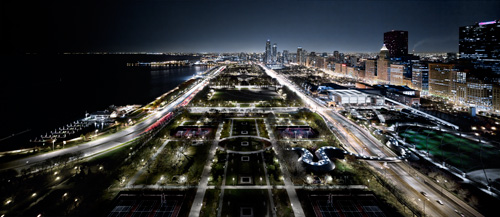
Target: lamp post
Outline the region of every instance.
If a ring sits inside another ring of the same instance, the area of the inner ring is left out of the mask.
[[[425,201],[430,199],[426,198],[426,200],[421,200],[420,198],[417,200],[422,201],[423,201],[423,213],[425,217],[425,205],[426,207],[425,203],[426,205]]]
[[[441,186],[441,193],[443,196],[443,189],[444,187],[443,186],[447,181],[448,180],[444,180],[444,183],[443,181],[442,185],[440,183],[440,181],[438,180],[435,181],[438,183],[439,186],[440,184]]]

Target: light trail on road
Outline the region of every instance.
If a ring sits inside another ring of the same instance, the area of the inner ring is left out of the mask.
[[[453,210],[458,210],[471,216],[483,216],[467,204],[450,194],[446,197],[441,197],[441,193],[421,181],[429,178],[422,175],[418,177],[411,176],[405,169],[396,163],[389,163],[386,170],[389,170],[392,175],[389,179],[394,185],[402,185],[404,188],[399,188],[403,193],[407,197],[414,200],[418,208],[423,206],[417,202],[418,199],[425,200],[430,199],[425,210],[425,215],[436,216],[454,216],[458,214]],[[343,138],[347,140],[347,144],[343,145],[352,152],[360,154],[365,150],[372,155],[379,155],[383,154],[387,157],[395,156],[393,152],[388,150],[370,134],[368,134],[358,126],[330,109],[323,106],[302,92],[299,87],[281,75],[261,64],[260,65],[269,76],[275,78],[281,84],[288,87],[300,97],[311,109],[333,124],[334,128],[343,134]],[[368,161],[368,164],[375,170],[379,172],[380,164],[379,162]],[[438,199],[443,201],[445,205],[436,205]],[[425,192],[429,195],[425,198],[420,192]]]
[[[34,166],[55,157],[68,154],[74,154],[82,151],[84,158],[92,156],[93,157],[105,153],[105,152],[125,143],[129,142],[139,137],[142,132],[162,118],[169,114],[171,112],[179,105],[186,102],[186,99],[192,99],[193,96],[207,85],[209,80],[214,76],[225,69],[225,66],[221,66],[216,70],[212,68],[213,71],[201,80],[193,87],[185,92],[182,96],[150,115],[143,121],[139,123],[121,131],[96,140],[71,147],[54,151],[47,153],[15,160],[0,164],[0,170],[14,169],[20,171]]]

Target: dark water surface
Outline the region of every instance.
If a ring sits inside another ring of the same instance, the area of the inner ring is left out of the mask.
[[[160,95],[172,89],[198,72],[206,70],[206,67],[199,66],[173,67],[129,67],[127,63],[159,61],[181,59],[196,60],[198,57],[184,56],[150,55],[54,55],[48,56],[34,55],[2,57],[0,61],[2,69],[0,73],[0,139],[29,129],[31,130],[21,136],[31,138],[84,117],[85,112],[93,112],[106,109],[109,105],[146,104]],[[12,139],[0,141],[0,145],[7,143]]]

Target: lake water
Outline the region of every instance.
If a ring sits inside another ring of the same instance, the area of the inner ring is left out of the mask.
[[[204,71],[208,68],[201,66],[179,67],[151,67],[147,66],[135,67],[127,66],[127,63],[158,61],[181,59],[197,60],[197,57],[185,56],[147,55],[54,55],[50,56],[24,55],[25,56],[4,57],[1,61],[3,70],[0,76],[0,115],[1,128],[0,133],[0,139],[30,129],[30,131],[17,137],[24,137],[31,138],[84,117],[85,112],[93,112],[106,109],[109,105],[146,104],[162,94],[169,91],[199,72]],[[0,140],[0,144],[11,143],[17,139]]]

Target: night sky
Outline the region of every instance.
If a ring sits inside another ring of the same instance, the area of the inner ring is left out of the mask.
[[[287,1],[281,0],[259,1],[235,0],[96,0],[43,1],[1,0],[1,31],[2,54],[34,52],[40,53],[61,52],[255,52],[263,52],[267,38],[278,45],[278,50],[288,49],[292,52],[296,51],[297,46],[301,46],[308,51],[329,52],[336,50],[343,52],[376,52],[382,47],[383,33],[392,30],[409,30],[409,51],[424,52],[458,52],[458,26],[472,25],[476,22],[500,19],[500,1],[484,1],[466,0],[456,1],[408,0],[335,1],[321,0],[317,1],[307,0]]]

